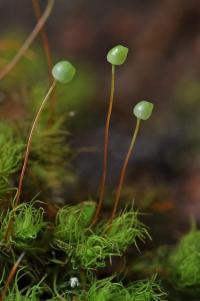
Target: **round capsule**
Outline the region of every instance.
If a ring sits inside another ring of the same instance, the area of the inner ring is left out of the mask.
[[[53,68],[52,70],[52,74],[55,80],[61,83],[66,83],[70,82],[73,78],[76,72],[76,70],[74,66],[68,61],[61,61],[57,63],[56,63]]]
[[[128,53],[128,48],[121,45],[118,45],[116,46],[109,51],[107,55],[107,61],[113,65],[122,65],[125,61],[127,57]]]
[[[149,119],[152,113],[154,106],[151,102],[145,101],[143,100],[136,104],[133,110],[134,115],[138,118],[142,120],[146,120]]]

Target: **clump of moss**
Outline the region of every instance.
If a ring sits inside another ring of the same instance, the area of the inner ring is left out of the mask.
[[[137,216],[137,212],[133,211],[129,211],[124,213],[117,217],[113,220],[112,225],[105,223],[99,226],[97,225],[96,229],[97,233],[92,233],[88,236],[86,240],[83,240],[81,244],[77,246],[76,256],[78,256],[83,267],[90,268],[97,268],[105,266],[108,259],[111,261],[112,256],[121,256],[127,248],[129,246],[133,243],[137,245],[137,240],[143,240],[148,236],[148,232],[145,226],[138,220]]]
[[[130,300],[137,301],[157,301],[166,300],[166,294],[162,289],[159,284],[159,283],[156,282],[156,276],[152,277],[152,278],[136,282],[131,284],[128,288],[130,295],[132,296]]]
[[[106,265],[106,259],[110,259],[111,260],[112,255],[119,255],[118,252],[114,248],[111,241],[106,237],[101,236],[94,233],[91,233],[91,235],[82,240],[77,246],[75,252],[75,258],[77,263],[77,267],[79,264],[82,268],[87,269],[96,269],[107,266]]]
[[[137,245],[137,240],[141,240],[144,241],[149,235],[147,229],[137,218],[138,213],[134,211],[126,212],[122,214],[114,219],[112,225],[105,223],[97,225],[95,229],[91,229],[89,226],[95,210],[95,205],[91,202],[85,202],[75,206],[65,206],[59,210],[56,217],[54,235],[54,242],[56,246],[72,256],[72,261],[76,266],[80,266],[85,269],[94,269],[106,266],[107,259],[111,261],[111,256],[121,256],[128,246],[134,243]]]
[[[104,279],[94,281],[89,290],[87,293],[87,300],[90,301],[94,301],[94,300],[98,301],[125,300],[130,300],[130,296],[128,290],[120,283],[116,282],[112,282],[112,277]]]
[[[39,233],[46,224],[43,219],[44,214],[44,210],[42,207],[36,208],[34,203],[32,202],[30,203],[24,203],[20,204],[17,208],[12,211],[11,210],[11,215],[14,215],[13,230],[13,236],[16,243],[19,244],[23,242],[27,242],[28,243],[32,240],[36,239]]]
[[[60,240],[66,243],[77,243],[80,239],[80,237],[84,235],[90,222],[95,210],[95,203],[93,202],[84,202],[74,206],[65,206],[61,208],[58,212],[56,216],[55,225],[54,236],[56,240]]]
[[[176,247],[172,252],[169,258],[169,264],[171,268],[171,272],[173,279],[172,283],[176,286],[181,289],[196,289],[200,287],[200,230],[191,230],[189,233],[182,237],[180,241]]]
[[[138,212],[133,210],[131,210],[123,213],[117,217],[113,220],[111,225],[109,224],[104,224],[102,228],[102,232],[106,234],[109,240],[113,246],[113,249],[118,250],[118,253],[121,255],[131,244],[135,244],[137,247],[137,240],[140,240],[144,242],[144,241],[148,236],[150,238],[148,231],[146,226],[138,220]]]
[[[122,301],[124,300],[129,301],[162,301],[166,300],[166,295],[163,291],[158,283],[156,282],[155,277],[141,281],[137,281],[133,283],[126,287],[120,282],[113,282],[113,276],[108,278],[94,281],[88,291],[85,295],[81,300],[96,301],[113,301],[111,300]]]

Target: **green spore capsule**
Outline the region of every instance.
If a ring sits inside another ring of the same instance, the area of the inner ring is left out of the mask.
[[[122,65],[125,61],[127,57],[128,53],[128,48],[121,45],[118,45],[116,46],[109,51],[107,55],[107,61],[113,65]]]
[[[144,120],[146,120],[150,118],[153,110],[154,106],[151,102],[145,101],[140,101],[140,102],[136,104],[133,110],[134,115],[139,119]]]
[[[56,63],[53,68],[52,70],[52,74],[55,80],[61,83],[66,83],[70,82],[73,78],[76,72],[76,70],[74,66],[68,61],[61,61],[57,63]]]

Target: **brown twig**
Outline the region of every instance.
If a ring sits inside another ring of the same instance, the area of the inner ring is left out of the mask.
[[[22,46],[14,57],[4,68],[0,70],[0,80],[1,80],[14,68],[21,58],[26,52],[38,34],[43,27],[45,23],[50,15],[54,4],[54,0],[48,0],[48,2],[46,8],[44,12],[41,16],[38,22]]]
[[[1,294],[0,301],[3,301],[6,296],[7,291],[11,282],[13,278],[16,273],[17,269],[25,254],[25,252],[24,252],[18,257],[17,261],[14,264],[9,274],[7,279],[3,290]]]
[[[111,217],[109,221],[110,225],[111,224],[115,216],[119,203],[119,201],[123,184],[126,171],[127,167],[132,151],[134,147],[135,143],[138,133],[140,125],[140,119],[137,118],[137,120],[133,135],[128,151],[124,161],[123,167],[122,167],[120,175],[119,182],[117,189],[116,196],[112,212]]]
[[[113,104],[114,97],[115,79],[115,67],[116,66],[112,65],[111,85],[110,95],[109,104],[106,122],[105,128],[104,139],[104,151],[103,166],[103,170],[100,187],[100,193],[96,211],[91,225],[94,225],[96,222],[100,213],[103,203],[104,196],[105,192],[105,185],[107,173],[108,152],[108,146],[109,132],[110,122]]]

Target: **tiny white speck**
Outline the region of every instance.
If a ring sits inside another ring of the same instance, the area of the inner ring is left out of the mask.
[[[70,280],[70,284],[71,288],[74,288],[80,285],[79,281],[77,277],[71,277]]]
[[[73,117],[77,114],[76,113],[75,111],[71,111],[68,113],[69,117]]]

